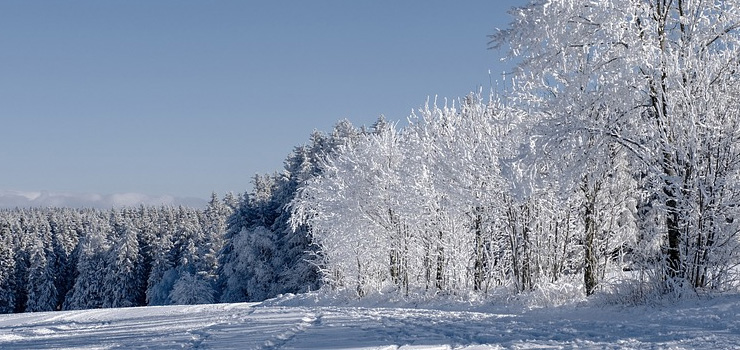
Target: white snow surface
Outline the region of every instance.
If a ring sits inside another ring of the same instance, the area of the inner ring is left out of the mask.
[[[487,305],[459,305],[429,308],[407,307],[379,307],[346,303],[332,306],[306,297],[287,296],[261,303],[219,304],[209,305],[150,307],[16,314],[0,316],[0,349],[261,349],[365,349],[369,350],[394,349],[570,349],[725,349],[740,348],[740,296],[732,295],[698,299],[660,306],[602,306],[576,305],[533,309]]]

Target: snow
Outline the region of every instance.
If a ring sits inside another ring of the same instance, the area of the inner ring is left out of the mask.
[[[457,305],[444,309],[367,307],[350,303],[332,306],[313,302],[306,298],[285,297],[260,303],[218,304],[190,306],[169,306],[16,314],[0,316],[0,349],[162,349],[185,348],[216,349],[333,349],[337,350],[426,349],[499,349],[564,348],[655,349],[740,348],[740,296],[731,295],[710,298],[701,298],[660,306],[595,306],[587,304],[534,309],[521,307],[486,305],[471,306]]]

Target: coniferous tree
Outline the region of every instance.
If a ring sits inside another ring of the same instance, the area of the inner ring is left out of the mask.
[[[105,272],[108,271],[108,254],[111,246],[107,234],[110,230],[109,219],[94,215],[85,220],[83,227],[85,233],[80,242],[78,261],[76,268],[77,274],[75,282],[64,303],[64,310],[102,308],[106,299],[104,282],[106,278]]]
[[[196,274],[200,275],[207,282],[215,289],[218,276],[219,266],[219,253],[223,248],[225,240],[224,238],[227,227],[227,219],[234,212],[228,201],[233,201],[233,198],[228,200],[220,201],[214,192],[209,203],[203,214],[203,241],[198,247],[198,254],[201,258],[195,268]]]
[[[0,313],[10,313],[14,311],[15,307],[15,288],[14,284],[15,263],[13,251],[11,231],[10,224],[6,221],[0,221]]]
[[[55,282],[56,276],[50,263],[54,259],[47,256],[43,242],[38,238],[31,247],[30,254],[30,263],[27,290],[27,294],[28,298],[25,311],[27,312],[46,311],[52,311],[56,309],[57,293]]]
[[[107,257],[107,270],[104,276],[103,294],[104,298],[103,307],[126,307],[139,306],[136,302],[142,299],[144,279],[141,269],[141,258],[139,248],[139,241],[136,229],[125,219],[120,211],[113,210],[111,214],[111,236],[113,243]]]
[[[177,227],[174,209],[170,208],[164,208],[159,216],[158,227],[154,246],[152,267],[147,280],[146,299],[148,305],[166,305],[170,304],[169,295],[177,277],[175,247],[173,233]]]
[[[73,286],[76,275],[75,270],[77,259],[75,255],[79,250],[74,249],[78,246],[79,240],[79,233],[76,227],[78,219],[78,213],[71,209],[58,209],[49,211],[47,218],[50,228],[50,232],[52,241],[51,244],[55,258],[53,265],[56,277],[56,281],[55,285],[57,293],[56,309],[61,309],[67,294]]]
[[[214,303],[214,290],[211,282],[200,276],[186,271],[181,274],[173,286],[172,290],[169,297],[171,303],[184,305],[203,304]]]

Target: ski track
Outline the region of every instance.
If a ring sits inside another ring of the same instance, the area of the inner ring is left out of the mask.
[[[740,300],[736,297],[697,305],[683,305],[661,308],[574,307],[541,309],[511,313],[501,311],[495,312],[446,311],[420,309],[319,306],[290,306],[250,304],[227,304],[90,310],[9,315],[0,315],[0,349],[195,349],[293,350],[298,349],[408,350],[423,349],[455,350],[526,349],[537,348],[644,349],[740,348]]]

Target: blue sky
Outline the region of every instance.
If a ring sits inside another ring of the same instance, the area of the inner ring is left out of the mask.
[[[487,49],[487,35],[508,24],[507,9],[525,3],[521,0],[394,2],[390,1],[40,1],[10,0],[0,2],[0,140],[0,191],[53,191],[109,194],[129,192],[207,198],[211,192],[247,191],[252,174],[279,170],[285,157],[295,145],[305,143],[313,129],[328,131],[338,119],[346,118],[358,125],[370,125],[381,114],[392,120],[403,120],[429,96],[458,97],[479,87],[490,88],[488,69],[494,73],[494,81],[505,68],[498,60],[503,53]]]

